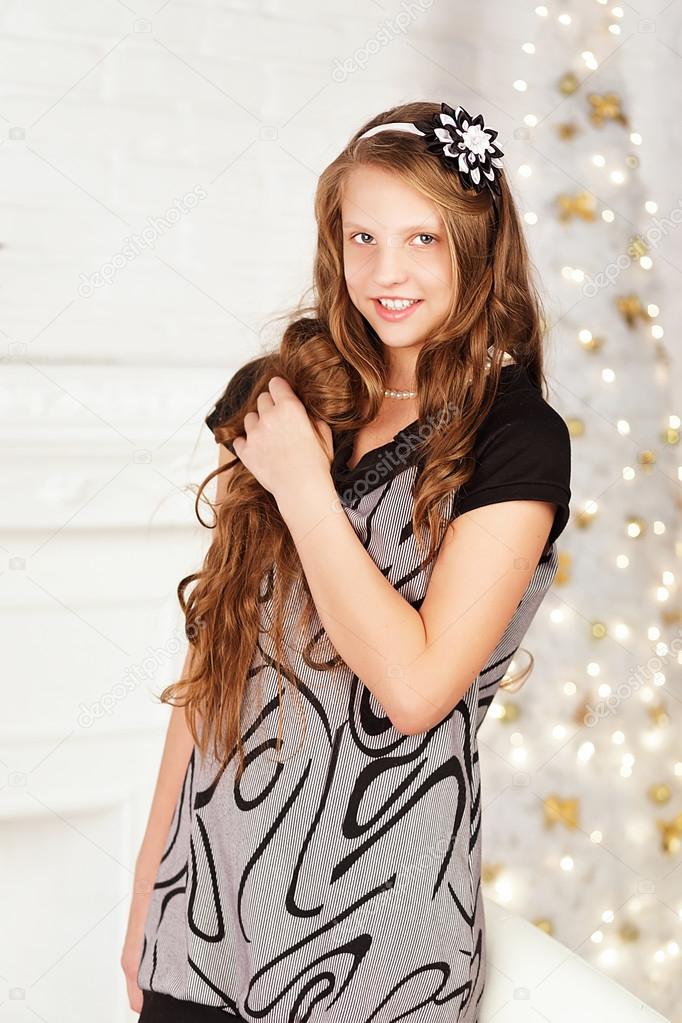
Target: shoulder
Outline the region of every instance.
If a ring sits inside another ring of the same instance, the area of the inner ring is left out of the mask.
[[[220,397],[204,420],[209,429],[214,433],[216,442],[220,442],[220,438],[216,434],[216,428],[220,427],[244,407],[250,396],[265,363],[265,356],[260,356],[239,367],[229,379]]]
[[[550,501],[558,506],[549,542],[556,539],[566,525],[569,517],[571,462],[570,432],[564,419],[534,386],[525,368],[515,365],[505,376],[487,416],[480,428],[473,447],[474,469],[470,480],[457,491],[455,505],[456,515],[498,501],[531,499]]]
[[[533,441],[532,448],[537,452],[560,449],[570,454],[570,435],[566,422],[557,410],[547,401],[533,384],[526,369],[521,366],[514,366],[504,377],[489,413],[481,427],[474,446],[480,455],[502,444],[511,451]]]

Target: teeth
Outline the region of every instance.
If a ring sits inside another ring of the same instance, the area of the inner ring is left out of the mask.
[[[419,300],[397,300],[378,298],[379,302],[386,308],[395,311],[405,309]]]

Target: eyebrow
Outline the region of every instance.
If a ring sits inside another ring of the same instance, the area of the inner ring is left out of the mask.
[[[413,232],[420,231],[424,233],[434,231],[440,230],[440,225],[432,221],[427,221],[410,227],[405,228],[403,233],[407,234]],[[343,230],[352,228],[365,230],[364,225],[352,222],[343,222]]]

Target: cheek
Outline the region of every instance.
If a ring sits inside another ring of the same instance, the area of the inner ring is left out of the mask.
[[[429,261],[428,266],[425,261],[422,267],[421,279],[425,290],[434,300],[447,303],[452,289],[452,271],[449,259],[438,256]]]
[[[360,281],[367,272],[369,260],[365,259],[357,252],[349,249],[344,252],[344,272],[347,282],[351,285]]]

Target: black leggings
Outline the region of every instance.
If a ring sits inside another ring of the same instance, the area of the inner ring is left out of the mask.
[[[223,1010],[215,1007],[178,999],[166,994],[143,989],[143,1006],[137,1023],[218,1023],[218,1021],[242,1021],[241,1017],[228,1010]]]

